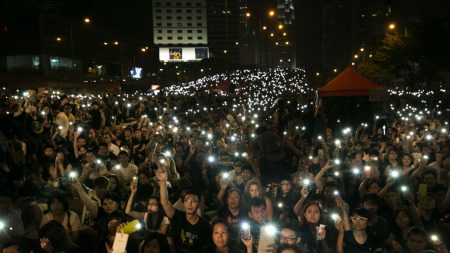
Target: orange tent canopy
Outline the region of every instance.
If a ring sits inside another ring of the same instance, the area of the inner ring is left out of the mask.
[[[384,88],[380,86],[371,82],[355,71],[350,67],[349,67],[334,79],[324,86],[319,89],[319,96],[323,97],[330,96],[369,96],[369,90],[380,89]]]

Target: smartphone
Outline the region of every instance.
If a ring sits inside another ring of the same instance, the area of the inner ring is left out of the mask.
[[[269,249],[269,245],[275,244],[276,238],[276,228],[272,225],[266,225],[262,227],[261,226],[260,240],[259,238],[258,251],[256,252],[267,252],[267,249]]]
[[[251,237],[250,229],[250,225],[246,222],[245,222],[241,225],[242,231],[242,238],[245,240],[249,240]]]

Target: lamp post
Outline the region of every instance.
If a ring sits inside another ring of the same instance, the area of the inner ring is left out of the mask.
[[[69,30],[70,48],[71,66],[70,70],[71,74],[71,76],[72,86],[74,83],[74,71],[75,73],[74,66],[74,47],[73,28],[73,23],[75,22],[80,23],[79,21],[72,19],[68,19],[69,26]],[[91,23],[91,19],[89,17],[85,17],[83,20],[84,25],[85,24],[89,24]]]

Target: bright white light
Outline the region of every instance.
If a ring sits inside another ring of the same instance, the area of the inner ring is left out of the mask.
[[[400,174],[398,170],[395,170],[391,171],[391,175],[393,178],[397,178],[401,175]]]
[[[265,225],[264,228],[265,233],[267,233],[269,235],[275,235],[276,233],[276,227],[274,225],[268,224],[270,225]]]
[[[216,159],[212,156],[209,156],[208,159],[209,162],[214,162],[215,160]]]
[[[435,242],[439,240],[439,237],[435,234],[434,234],[430,236],[431,240],[434,242]]]
[[[331,216],[331,218],[335,221],[340,220],[340,216],[336,213],[332,213]]]
[[[358,175],[360,173],[360,169],[358,168],[353,168],[352,170],[353,174]]]
[[[404,185],[401,186],[401,191],[404,192],[406,192],[408,189],[408,187]]]
[[[100,159],[96,159],[96,163],[99,164],[101,164],[102,161]]]
[[[223,179],[228,179],[229,177],[229,173],[228,172],[224,172],[222,175]]]
[[[341,163],[340,159],[335,159],[334,162],[337,166],[338,165]]]
[[[247,230],[251,228],[250,227],[249,223],[245,222],[243,222],[241,226],[243,230]]]
[[[303,179],[303,184],[304,186],[308,186],[311,182],[308,178],[304,178],[306,179]]]
[[[72,178],[76,178],[77,177],[77,173],[75,171],[71,171],[69,174],[69,177]]]

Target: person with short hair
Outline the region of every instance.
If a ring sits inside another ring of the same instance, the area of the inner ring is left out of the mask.
[[[71,238],[72,241],[77,242],[79,238],[79,231],[81,228],[80,220],[77,214],[69,209],[69,203],[67,199],[61,194],[57,193],[49,198],[47,203],[49,212],[43,216],[40,227],[42,227],[50,221],[55,220],[61,223],[64,227]]]
[[[177,252],[194,253],[200,252],[202,248],[210,243],[211,226],[208,222],[197,214],[201,197],[200,194],[195,191],[187,191],[183,199],[183,205],[185,212],[180,211],[174,208],[174,206],[169,202],[167,187],[167,171],[163,168],[158,168],[156,171],[156,177],[159,182],[161,203],[166,214],[171,221],[172,227],[172,232]]]

